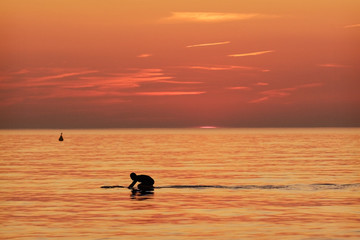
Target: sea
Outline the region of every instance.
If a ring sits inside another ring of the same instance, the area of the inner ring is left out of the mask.
[[[132,239],[176,240],[185,239],[317,239],[321,240],[360,239],[360,128],[219,128],[213,129],[187,128],[181,129],[91,129],[69,130],[65,129],[29,130],[0,130],[0,239],[32,240],[57,239],[75,240],[88,239],[101,240]],[[150,176],[155,180],[154,191],[137,191],[126,188],[132,181],[128,175],[133,172]],[[61,131],[65,141],[58,141]]]

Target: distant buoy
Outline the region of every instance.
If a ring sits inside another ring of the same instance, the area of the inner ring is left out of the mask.
[[[59,138],[59,141],[63,141],[64,140],[62,134],[62,132]]]

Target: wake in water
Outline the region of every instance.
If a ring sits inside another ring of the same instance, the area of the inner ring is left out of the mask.
[[[235,186],[213,185],[180,185],[158,186],[153,188],[158,189],[235,189],[233,190],[240,189],[273,189],[296,190],[322,190],[343,189],[356,188],[360,188],[360,183],[350,184],[344,184],[322,183],[318,183],[316,184],[311,184],[307,185],[303,184],[287,185],[243,185]],[[126,188],[123,186],[115,185],[113,186],[101,186],[101,188]]]
[[[177,185],[163,186],[155,187],[160,189],[165,188],[170,188],[181,189],[185,188],[200,189],[212,188],[231,189],[273,189],[296,190],[320,190],[335,189],[358,188],[360,187],[360,183],[352,184],[342,184],[322,183],[318,183],[320,184],[300,185],[302,184],[290,185],[243,185],[235,186],[213,185]]]

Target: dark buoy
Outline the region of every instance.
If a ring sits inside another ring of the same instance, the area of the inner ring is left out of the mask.
[[[62,132],[59,138],[59,141],[63,141],[64,140],[62,134]]]

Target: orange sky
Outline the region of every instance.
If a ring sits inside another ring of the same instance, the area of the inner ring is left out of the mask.
[[[208,126],[237,127],[356,126],[360,126],[360,1],[356,0],[215,0],[50,0],[3,0],[0,4],[0,26],[1,30],[0,51],[0,128],[77,128],[100,127],[185,127]]]

